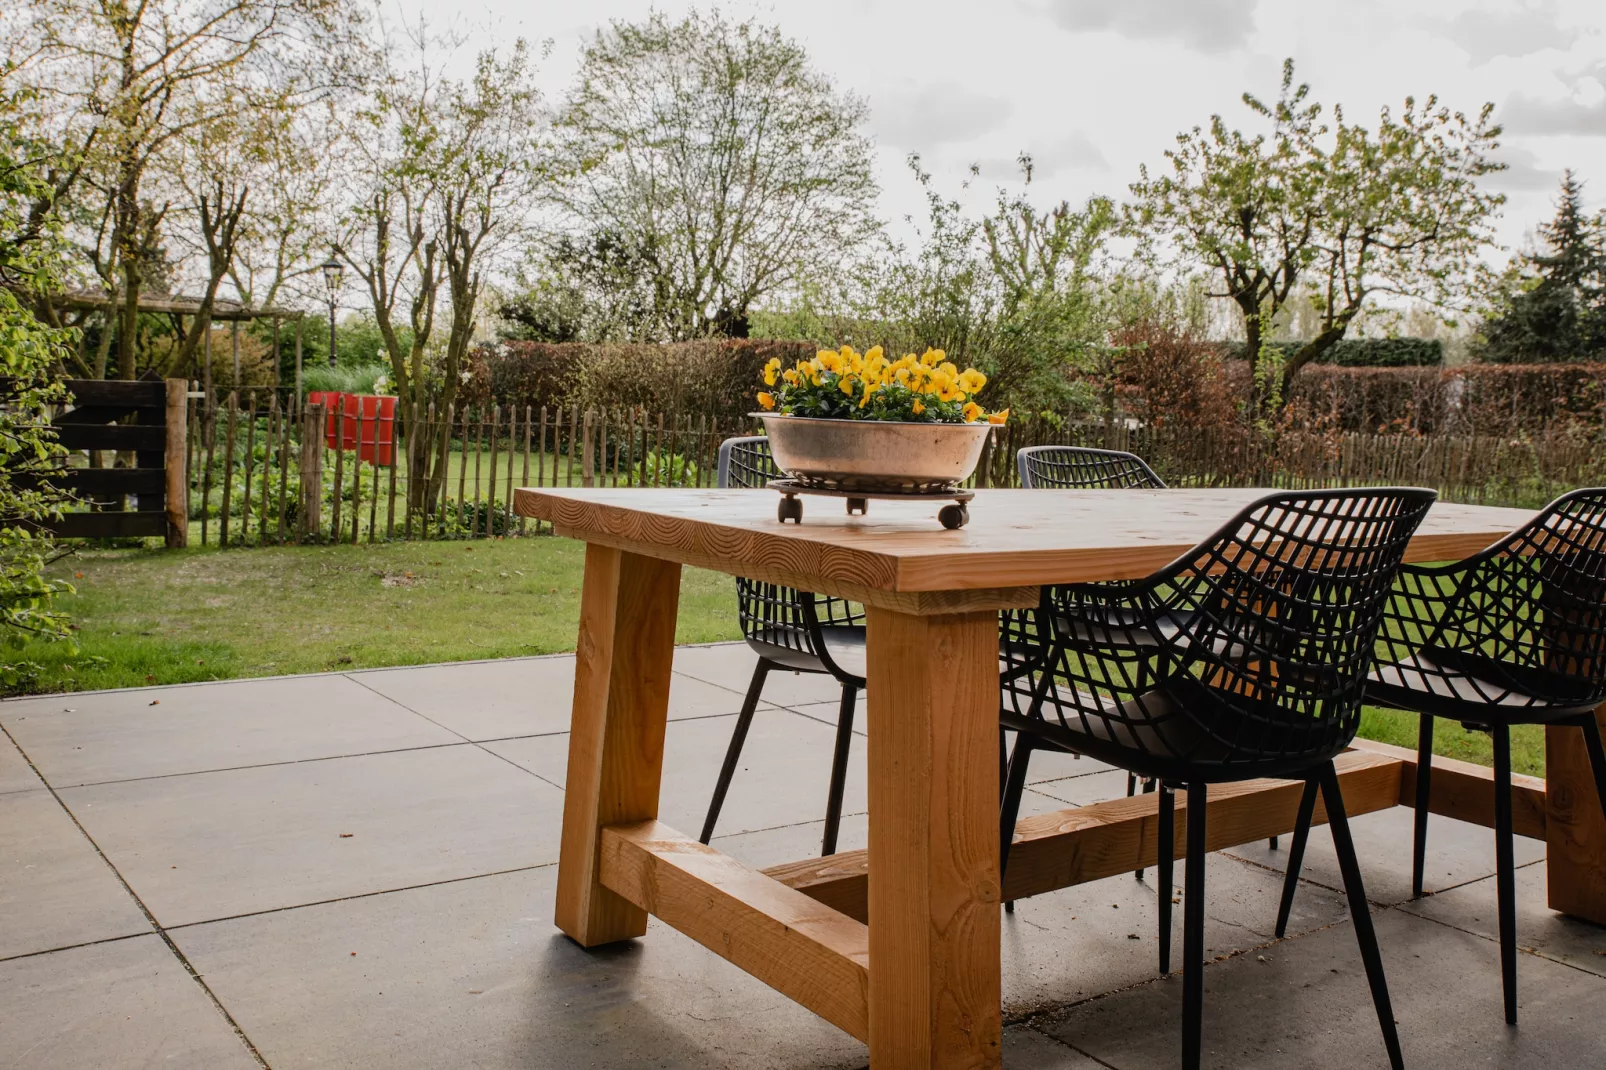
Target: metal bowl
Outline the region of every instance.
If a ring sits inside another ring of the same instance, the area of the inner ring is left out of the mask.
[[[792,479],[808,486],[837,490],[859,490],[878,493],[943,490],[957,486],[973,473],[991,428],[990,424],[923,423],[811,418],[760,412],[752,414],[762,420],[776,465]]]

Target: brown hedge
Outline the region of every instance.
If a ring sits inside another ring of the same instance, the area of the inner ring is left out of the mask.
[[[671,344],[613,344],[502,342],[477,348],[468,361],[469,377],[458,394],[467,405],[572,406],[597,409],[627,407],[657,412],[694,413],[730,420],[752,410],[762,368],[772,356],[788,363],[814,353],[809,343],[742,339],[715,339]]]

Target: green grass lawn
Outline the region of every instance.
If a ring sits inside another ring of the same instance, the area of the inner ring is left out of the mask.
[[[57,564],[54,572],[72,580],[79,593],[61,602],[79,629],[80,665],[72,666],[63,650],[37,645],[25,655],[43,665],[46,690],[105,688],[560,652],[574,649],[585,547],[571,540],[532,536],[518,539],[230,550],[86,550]],[[733,582],[721,574],[685,569],[677,641],[705,642],[738,637]]]
[[[37,646],[24,655],[44,665],[43,690],[81,690],[562,652],[574,649],[584,550],[579,542],[546,536],[515,539],[292,547],[239,550],[84,550],[54,567],[79,590],[61,604],[75,619],[81,651],[75,665],[62,649]],[[739,638],[732,581],[722,574],[684,569],[677,642],[707,642]],[[1440,720],[1435,731],[1435,753],[1488,765],[1492,762],[1489,736]],[[1417,744],[1417,717],[1395,711],[1367,709],[1360,731],[1363,737],[1412,748]],[[1519,771],[1543,776],[1543,730],[1525,726],[1513,732],[1513,766]]]

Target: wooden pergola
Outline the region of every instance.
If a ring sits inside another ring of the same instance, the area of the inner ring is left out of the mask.
[[[304,311],[269,306],[257,308],[236,300],[219,297],[212,300],[209,321],[232,323],[233,377],[236,385],[240,377],[238,333],[240,323],[267,320],[272,322],[274,331],[274,349],[277,354],[280,324],[293,320],[296,326],[296,388],[299,393],[302,376],[302,351]],[[45,295],[28,294],[32,300],[48,302],[51,306],[62,309],[109,312],[121,307],[121,296],[92,288],[78,288]],[[197,297],[182,295],[143,294],[136,305],[139,312],[193,318],[201,314],[205,301]],[[203,388],[211,394],[211,340],[209,331],[204,339]],[[279,386],[278,363],[274,361],[274,385]]]

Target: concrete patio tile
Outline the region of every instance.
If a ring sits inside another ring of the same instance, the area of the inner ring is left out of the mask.
[[[93,786],[63,791],[62,798],[161,924],[169,926],[547,863],[557,858],[562,802],[561,791],[470,744],[449,747]]]
[[[1014,913],[1003,916],[1004,995],[1006,1012],[1016,1017],[1155,979],[1158,969],[1157,874],[1150,868],[1141,882],[1126,874],[1017,901]],[[1226,954],[1272,944],[1280,883],[1276,875],[1217,853],[1209,856],[1206,873],[1206,946],[1208,955]],[[1341,897],[1317,887],[1296,900],[1289,928],[1291,938],[1347,918],[1347,907]],[[1186,894],[1180,861],[1175,872],[1171,967],[1181,968],[1182,909]]]
[[[1096,765],[1093,771],[1083,775],[1065,777],[1053,780],[1038,781],[1028,780],[1031,790],[1072,805],[1083,806],[1126,796],[1126,772]],[[1136,789],[1141,792],[1141,782]]]
[[[0,794],[38,789],[45,787],[43,781],[33,771],[22,754],[9,739],[0,736]]]
[[[456,743],[454,735],[342,676],[328,675],[241,681],[39,698],[0,705],[0,720],[51,784],[58,787]]]
[[[149,920],[50,792],[41,790],[0,795],[0,920],[0,959],[95,941],[150,932]]]
[[[1373,902],[1393,905],[1411,900],[1411,850],[1414,811],[1405,807],[1395,807],[1350,819],[1368,898]],[[1492,874],[1495,869],[1493,833],[1489,828],[1430,814],[1424,882],[1429,890],[1447,888]],[[1302,877],[1334,889],[1343,888],[1330,834],[1323,825],[1312,829],[1301,873]],[[1285,869],[1289,837],[1283,836],[1276,851],[1271,851],[1265,839],[1229,849],[1234,855],[1281,872]],[[1518,836],[1515,841],[1516,864],[1523,865],[1544,858],[1544,843]]]
[[[1009,1025],[1004,1029],[1002,1050],[1004,1070],[1100,1070],[1100,1064],[1061,1042],[1026,1025]]]
[[[1520,968],[1522,1026],[1514,1030],[1504,1025],[1498,984],[1484,984],[1498,957],[1490,942],[1394,910],[1384,910],[1375,917],[1406,1064],[1414,1070],[1462,1070],[1475,1066],[1536,1070],[1596,1065],[1606,1044],[1606,980],[1532,956],[1522,956]],[[1205,972],[1204,1061],[1210,1067],[1257,1068],[1386,1067],[1387,1061],[1351,927],[1347,922],[1269,949],[1208,966]],[[1180,1042],[1181,983],[1175,978],[1124,991],[1033,1022],[1034,1026],[1063,1039],[1109,1065],[1125,1068],[1176,1065]]]
[[[137,1070],[157,1066],[218,1070],[249,1070],[258,1066],[232,1028],[158,936],[151,935],[0,963],[0,1064],[11,1070],[60,1070],[64,1068],[94,1068],[98,1070]]]
[[[676,672],[746,695],[757,661],[757,655],[743,642],[683,647],[675,649],[674,667]],[[788,708],[817,703],[831,703],[833,707],[829,720],[835,721],[834,705],[839,701],[841,685],[830,675],[773,670],[767,678],[763,696],[765,701]]]
[[[1547,906],[1546,867],[1543,861],[1516,870],[1517,945],[1554,960],[1606,978],[1606,927],[1553,911]],[[1495,940],[1498,936],[1496,879],[1492,876],[1404,904],[1399,909]],[[1499,985],[1498,969],[1490,975],[1489,984]]]
[[[834,745],[834,729],[786,710],[761,710],[755,716],[716,831],[727,834],[795,824],[824,816]],[[736,719],[733,715],[671,722],[667,730],[659,818],[688,836],[699,834]],[[566,778],[568,738],[566,734],[485,744],[486,748],[561,786]],[[843,813],[866,810],[866,748],[861,740],[851,750]]]
[[[645,1067],[751,1070],[856,1070],[867,1061],[864,1046],[682,935],[653,920],[645,939],[587,952],[551,926],[555,866],[187,928],[172,936],[273,1067],[321,1066],[407,1068],[474,1067],[484,1070],[635,1070]]]
[[[477,742],[568,731],[571,717],[575,660],[572,655],[376,670],[350,674],[350,679],[385,696],[462,737]],[[734,713],[740,710],[745,689],[734,691],[678,674],[671,681],[670,717],[674,719]]]

